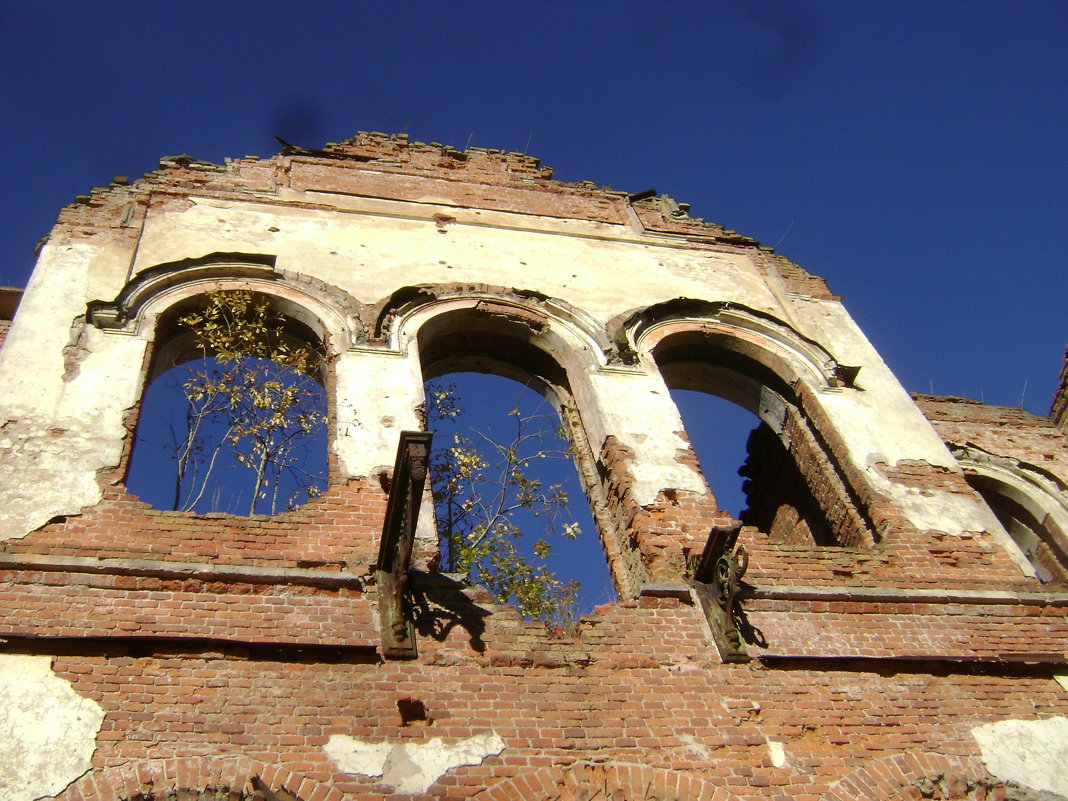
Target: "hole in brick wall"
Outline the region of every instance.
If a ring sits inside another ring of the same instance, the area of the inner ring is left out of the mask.
[[[402,721],[402,725],[406,726],[415,723],[429,723],[430,721],[425,704],[420,700],[413,698],[404,698],[397,701],[397,705]]]

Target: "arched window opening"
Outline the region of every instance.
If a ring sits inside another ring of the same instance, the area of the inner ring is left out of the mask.
[[[283,313],[273,298],[246,290],[216,290],[178,303],[159,319],[149,385],[143,396],[127,480],[127,489],[156,508],[202,513],[275,514],[295,508],[323,491],[326,485],[326,394],[323,387],[325,362],[322,344],[308,326]]]
[[[966,473],[965,476],[970,486],[979,493],[1017,546],[1034,568],[1036,576],[1043,582],[1056,581],[1068,584],[1068,557],[1064,545],[1068,540],[1062,531],[1059,537],[1056,523],[1040,510],[1030,508],[1026,501],[1017,491],[993,478],[975,473]]]
[[[430,318],[420,327],[418,337],[420,357],[427,388],[428,423],[434,432],[431,474],[441,551],[440,570],[459,569],[475,582],[487,586],[499,602],[515,603],[526,617],[542,620],[553,629],[567,628],[596,605],[617,598],[576,465],[588,446],[571,447],[576,433],[581,431],[564,367],[537,344],[555,336],[544,319],[523,309],[481,305],[477,308],[456,309]],[[445,387],[453,388],[444,394],[445,414],[439,407]]]
[[[542,620],[552,628],[567,628],[597,605],[617,598],[574,463],[568,437],[554,408],[543,395],[515,380],[490,374],[455,371],[426,382],[428,425],[434,433],[430,475],[439,537],[439,570],[460,573],[488,588],[496,600],[515,604],[526,617]]]
[[[754,429],[761,422],[751,412],[722,398],[703,392],[681,389],[671,389],[671,396],[679,411],[702,472],[713,491],[718,506],[739,519],[747,505],[740,469],[746,458],[746,444]]]
[[[866,526],[845,484],[819,440],[799,410],[793,390],[776,372],[743,350],[754,350],[750,342],[738,346],[726,335],[690,330],[667,336],[654,346],[653,357],[679,409],[702,470],[719,505],[744,522],[768,534],[772,541],[798,545],[854,545],[865,540]],[[742,482],[729,475],[733,464]],[[701,401],[693,394],[707,396]]]

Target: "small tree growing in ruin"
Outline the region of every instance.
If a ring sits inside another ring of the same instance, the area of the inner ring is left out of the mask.
[[[447,572],[461,573],[488,588],[497,602],[514,603],[524,616],[544,621],[552,629],[568,628],[575,622],[579,582],[563,582],[550,567],[551,543],[543,536],[523,548],[523,529],[533,524],[548,533],[574,540],[581,532],[567,510],[568,497],[562,483],[547,483],[530,469],[553,460],[570,460],[569,444],[552,415],[522,412],[517,406],[507,414],[514,428],[505,440],[474,430],[469,433],[454,432],[451,437],[441,436],[443,424],[456,421],[463,412],[453,386],[432,380],[427,385],[427,423],[440,436],[431,453],[430,474],[441,552],[441,567]]]
[[[201,357],[190,363],[180,388],[186,404],[182,425],[171,429],[176,470],[173,508],[184,511],[196,509],[218,511],[222,485],[232,481],[233,470],[224,478],[221,472],[237,463],[247,478],[239,482],[251,493],[247,513],[275,514],[321,492],[325,478],[307,470],[307,445],[326,425],[325,404],[322,388],[313,376],[318,371],[322,355],[284,333],[283,319],[272,311],[265,299],[247,290],[215,290],[208,293],[202,306],[178,318],[178,325],[189,332]]]

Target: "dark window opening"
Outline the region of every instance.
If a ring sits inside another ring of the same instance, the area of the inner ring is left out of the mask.
[[[653,355],[667,386],[671,389],[702,470],[718,505],[748,525],[768,534],[772,541],[800,545],[855,545],[868,539],[868,527],[851,493],[817,435],[797,408],[794,392],[772,369],[745,352],[734,351],[731,338],[688,331],[669,337],[656,346]]]
[[[796,460],[784,446],[779,436],[766,423],[762,423],[748,435],[746,461],[739,472],[745,479],[744,486],[749,506],[741,515],[742,522],[767,533],[772,541],[798,545],[810,545],[831,546],[840,544]]]

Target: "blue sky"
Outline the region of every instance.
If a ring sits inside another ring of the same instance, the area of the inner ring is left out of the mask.
[[[334,3],[233,2],[8,3],[0,7],[0,132],[8,154],[1,176],[6,221],[0,229],[0,283],[23,285],[32,266],[32,250],[64,203],[119,174],[135,176],[154,168],[160,156],[185,152],[206,159],[277,152],[274,135],[311,147],[363,130],[408,131],[414,139],[527,151],[542,158],[564,180],[588,179],[632,191],[654,188],[693,205],[693,212],[770,244],[828,281],[909,390],[973,396],[1046,414],[1067,336],[1063,313],[1068,247],[1068,2],[811,2],[800,0],[676,3],[605,2],[514,4],[480,2]]]
[[[634,192],[654,188],[692,205],[692,212],[769,244],[828,281],[908,390],[969,396],[1046,414],[1068,336],[1064,313],[1068,251],[1068,2],[745,0],[730,2],[407,2],[402,4],[202,2],[148,2],[0,4],[0,132],[7,156],[0,178],[5,218],[0,230],[0,284],[25,285],[36,241],[48,231],[60,206],[117,175],[137,176],[156,167],[160,156],[181,153],[219,162],[228,156],[276,153],[275,136],[312,148],[360,130],[407,131],[413,139],[525,151],[538,156],[564,180],[590,180]]]

